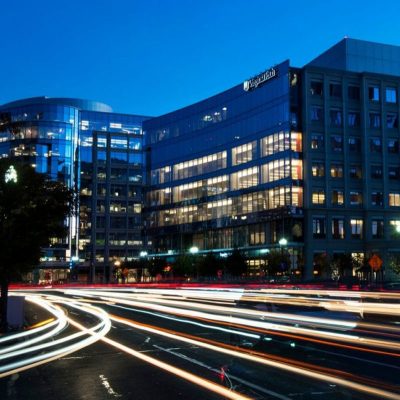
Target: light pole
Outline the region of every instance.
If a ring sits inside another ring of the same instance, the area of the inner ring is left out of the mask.
[[[283,272],[285,268],[284,269],[285,265],[283,260],[284,258],[284,247],[286,247],[288,243],[288,242],[286,238],[282,237],[279,241],[278,243],[279,243],[281,250],[281,268]]]
[[[195,257],[198,252],[199,252],[199,248],[196,246],[192,246],[189,250],[189,251],[192,256],[192,266],[194,270],[195,262]],[[199,278],[199,271],[197,266],[196,271],[196,275],[198,281]]]

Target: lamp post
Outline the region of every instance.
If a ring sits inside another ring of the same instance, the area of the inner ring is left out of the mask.
[[[279,240],[278,244],[279,243],[281,250],[281,268],[283,272],[285,266],[284,263],[283,259],[284,251],[284,247],[286,247],[288,243],[287,239],[283,237]]]
[[[199,248],[196,246],[192,246],[189,250],[189,251],[192,256],[192,266],[194,270],[195,262],[195,257],[198,252],[199,252]],[[196,271],[196,275],[198,281],[199,278],[199,271],[197,266]]]

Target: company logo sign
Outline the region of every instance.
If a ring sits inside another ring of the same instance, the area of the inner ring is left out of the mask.
[[[243,89],[246,91],[254,90],[255,89],[269,80],[278,76],[278,70],[273,67],[256,76],[248,80],[244,81],[243,85]]]

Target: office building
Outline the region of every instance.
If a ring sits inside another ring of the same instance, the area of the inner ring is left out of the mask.
[[[46,174],[52,179],[61,181],[76,192],[75,214],[67,222],[69,230],[68,237],[62,240],[54,240],[50,248],[44,250],[41,266],[36,270],[32,280],[42,282],[50,281],[55,282],[72,278],[82,280],[91,278],[97,281],[109,280],[115,262],[137,257],[142,247],[141,229],[142,221],[143,154],[142,149],[143,142],[142,127],[143,116],[127,115],[113,113],[110,107],[102,103],[77,99],[38,97],[8,103],[0,107],[0,156],[11,157],[22,162],[31,164],[37,172]]]
[[[354,258],[367,260],[374,255],[378,256],[389,271],[390,261],[400,253],[400,237],[397,231],[400,221],[400,173],[398,117],[399,113],[400,47],[380,44],[345,38],[302,68],[293,67],[285,61],[222,93],[183,109],[143,122],[148,152],[148,173],[149,185],[146,203],[146,232],[156,254],[184,253],[194,244],[204,253],[211,251],[221,255],[237,247],[247,255],[250,273],[258,274],[265,264],[265,254],[273,250],[289,252],[291,261],[285,272],[309,278],[323,275],[319,261],[322,256],[336,257],[350,253]]]

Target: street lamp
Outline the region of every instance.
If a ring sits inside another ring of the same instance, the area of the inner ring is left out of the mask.
[[[193,255],[198,253],[199,252],[199,248],[196,246],[192,246],[189,250],[190,253],[193,254]]]
[[[146,257],[148,255],[147,251],[141,251],[139,254],[140,257]]]
[[[285,268],[284,257],[283,259],[284,253],[284,247],[287,246],[288,242],[286,238],[284,238],[284,237],[280,239],[278,243],[279,243],[281,250],[281,268],[283,272]]]

